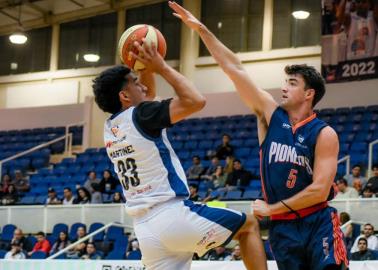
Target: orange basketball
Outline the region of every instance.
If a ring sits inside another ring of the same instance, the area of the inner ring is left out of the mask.
[[[131,57],[129,54],[130,50],[136,54],[140,54],[139,53],[138,49],[134,46],[134,42],[137,41],[143,45],[142,38],[145,38],[145,42],[149,45],[154,42],[160,55],[164,58],[166,54],[166,42],[163,36],[159,30],[154,27],[150,25],[142,24],[138,24],[140,25],[135,25],[127,29],[122,35],[119,41],[118,46],[118,52],[122,62],[132,69],[136,71],[142,70],[145,68],[144,64],[137,60]]]

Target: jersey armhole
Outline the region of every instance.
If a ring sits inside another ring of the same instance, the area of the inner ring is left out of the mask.
[[[263,141],[259,146],[260,151],[263,147],[266,141],[266,140],[270,134],[271,132],[272,121],[275,120],[276,114],[277,114],[279,110],[284,110],[279,106],[277,106],[277,107],[272,114],[269,125],[268,126],[267,130],[266,135]]]
[[[143,130],[137,121],[136,117],[136,113],[135,108],[134,106],[132,113],[132,115],[131,117],[134,125],[140,134],[145,138],[149,140],[154,141],[159,140],[162,136],[162,131],[164,130],[161,130],[159,136],[157,137],[153,137],[148,134],[145,132]]]

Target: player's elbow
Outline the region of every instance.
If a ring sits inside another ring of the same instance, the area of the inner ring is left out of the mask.
[[[206,103],[206,99],[201,95],[200,96],[192,100],[189,105],[190,109],[194,112],[196,112],[201,110],[205,107]]]

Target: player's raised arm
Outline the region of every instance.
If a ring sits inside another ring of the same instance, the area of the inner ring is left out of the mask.
[[[142,47],[136,41],[135,45],[142,54],[142,57],[131,52],[130,54],[135,58],[142,62],[146,66],[146,70],[150,72],[155,72],[162,76],[173,88],[177,96],[170,102],[170,118],[172,124],[184,119],[190,115],[200,110],[205,106],[206,100],[196,88],[193,83],[189,81],[186,77],[181,74],[168,65],[157,51],[155,44],[153,42],[151,47],[146,44]]]
[[[211,31],[188,11],[175,2],[169,0],[169,5],[174,11],[174,15],[179,18],[190,28],[197,32],[213,57],[223,70],[233,82],[236,88],[244,102],[257,116],[264,117],[267,121],[269,123],[271,115],[278,105],[270,94],[258,88],[252,80],[239,59],[236,55],[217,39]]]
[[[139,80],[143,85],[147,87],[146,98],[147,100],[152,101],[155,99],[156,95],[156,87],[154,75],[152,71],[148,70],[144,70],[139,73]]]

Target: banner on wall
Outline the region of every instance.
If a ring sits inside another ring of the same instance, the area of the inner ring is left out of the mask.
[[[321,58],[322,74],[327,83],[369,79],[378,78],[378,1],[374,0],[322,0],[322,54]]]

